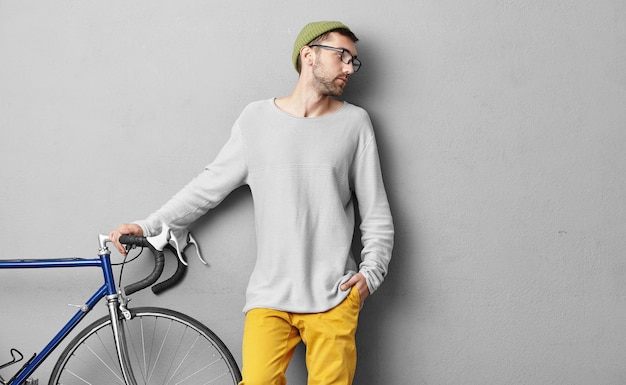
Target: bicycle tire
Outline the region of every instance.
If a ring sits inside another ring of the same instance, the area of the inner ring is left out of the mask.
[[[202,323],[187,315],[168,309],[152,307],[130,309],[132,316],[131,320],[123,320],[132,369],[138,385],[157,384],[173,384],[190,385],[201,384],[224,385],[236,385],[242,380],[238,366],[231,353],[218,336]],[[118,384],[125,385],[117,358],[109,316],[104,316],[83,329],[68,345],[61,354],[53,370],[49,383],[51,385]]]

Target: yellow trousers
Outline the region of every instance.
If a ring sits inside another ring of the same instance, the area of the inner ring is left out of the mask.
[[[306,345],[306,363],[308,374],[308,385],[351,385],[356,367],[356,351],[355,336],[360,308],[360,298],[357,288],[353,287],[347,298],[336,307],[326,312],[306,314],[291,313],[267,309],[253,309],[246,314],[242,350],[243,351],[242,380],[239,385],[286,385],[285,373],[297,345],[301,341]]]

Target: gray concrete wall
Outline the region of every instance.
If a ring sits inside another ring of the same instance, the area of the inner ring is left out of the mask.
[[[318,19],[340,19],[357,31],[363,68],[352,81],[344,98],[367,109],[376,127],[385,176],[397,230],[397,245],[387,282],[366,304],[360,322],[357,385],[395,384],[623,384],[626,378],[625,214],[626,172],[626,7],[623,1],[361,1],[67,1],[0,0],[0,235],[3,258],[93,257],[97,251],[96,236],[121,222],[143,218],[157,208],[212,160],[227,138],[232,124],[247,102],[289,93],[297,78],[289,60],[293,41],[303,24]],[[204,321],[222,337],[239,360],[245,286],[255,258],[250,192],[240,189],[193,227],[211,266],[207,267],[192,259],[189,277],[175,290],[156,298],[145,292],[134,297],[134,305],[152,303],[185,311]],[[0,362],[14,346],[29,354],[40,349],[44,342],[74,311],[67,303],[81,303],[97,285],[95,271],[1,271]],[[305,370],[300,350],[289,371],[290,384],[304,384]],[[52,366],[46,363],[36,375],[44,382]],[[130,273],[141,274],[141,261]]]

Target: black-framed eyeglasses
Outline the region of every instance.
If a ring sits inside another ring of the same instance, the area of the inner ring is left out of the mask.
[[[325,45],[316,44],[312,44],[308,47],[318,47],[323,49],[335,51],[339,53],[338,56],[343,63],[348,64],[352,64],[355,73],[360,69],[361,65],[360,61],[357,57],[352,55],[347,49],[334,47]]]

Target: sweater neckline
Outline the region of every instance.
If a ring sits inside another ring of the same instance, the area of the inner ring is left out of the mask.
[[[331,113],[322,116],[316,117],[302,117],[293,115],[279,108],[276,104],[276,98],[269,99],[269,101],[274,109],[281,114],[287,117],[294,119],[304,120],[311,121],[325,119],[332,117],[340,113],[345,110],[348,104],[346,101],[342,101],[342,106],[337,110]]]

